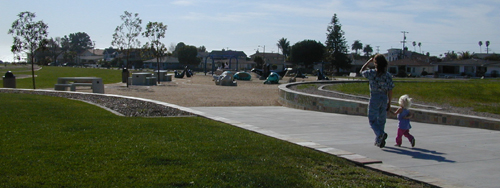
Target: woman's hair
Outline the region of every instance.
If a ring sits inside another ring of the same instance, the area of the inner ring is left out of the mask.
[[[385,57],[381,54],[376,54],[374,58],[374,62],[376,63],[377,75],[378,76],[382,75],[382,74],[386,73],[387,68],[388,64],[388,63]]]
[[[399,101],[400,106],[406,109],[410,108],[412,104],[412,98],[409,98],[409,96],[405,94],[406,95],[403,95],[400,97],[398,103]]]

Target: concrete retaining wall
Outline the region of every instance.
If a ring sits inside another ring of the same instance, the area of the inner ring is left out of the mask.
[[[367,82],[365,81],[319,81],[317,82],[300,82],[285,84],[279,86],[279,103],[284,106],[298,109],[318,111],[324,112],[345,114],[354,115],[367,116],[368,106],[367,102],[330,97],[305,93],[289,89],[289,86],[301,84],[327,84],[344,83]],[[411,110],[414,115],[411,121],[426,123],[449,125],[487,129],[494,130],[500,130],[500,120],[498,119],[452,113],[413,108]],[[388,115],[389,118],[396,118],[392,115]],[[393,110],[395,110],[396,106],[392,106]]]

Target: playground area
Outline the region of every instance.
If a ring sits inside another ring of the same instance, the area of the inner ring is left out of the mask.
[[[156,100],[187,107],[220,106],[280,106],[278,102],[278,85],[274,84],[263,84],[264,80],[259,80],[256,74],[252,73],[252,80],[237,80],[237,86],[233,87],[219,86],[214,83],[213,76],[209,74],[195,73],[193,77],[173,78],[171,82],[161,82],[161,84],[156,86],[138,86],[132,85],[127,88],[126,83],[106,84],[106,94],[114,94],[128,96],[138,97]],[[297,78],[296,82],[309,81],[315,81],[317,78],[313,76],[308,78]],[[288,83],[289,77],[285,77],[278,82],[281,84]]]

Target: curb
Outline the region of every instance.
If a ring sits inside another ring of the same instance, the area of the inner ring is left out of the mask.
[[[368,102],[359,101],[318,95],[301,92],[289,89],[290,86],[304,84],[328,84],[351,83],[367,83],[367,81],[358,81],[339,80],[335,81],[325,81],[307,82],[291,83],[278,86],[279,90],[279,102],[282,106],[299,109],[342,114],[367,116],[368,106]],[[475,128],[494,130],[500,130],[500,121],[499,119],[460,114],[456,113],[451,113],[415,108],[411,108],[414,115],[411,121],[426,123],[457,126]],[[393,117],[389,117],[387,118],[396,119]],[[392,106],[392,108],[396,108],[396,106]]]

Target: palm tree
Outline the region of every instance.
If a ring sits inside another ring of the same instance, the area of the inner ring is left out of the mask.
[[[486,41],[485,43],[487,50],[487,55],[489,52],[489,48],[488,48],[490,44],[490,41]]]
[[[368,44],[368,45],[365,46],[363,50],[363,52],[365,52],[366,57],[369,57],[370,55],[373,51],[372,47]]]
[[[419,48],[421,54],[422,53],[421,48],[421,44],[423,43],[419,42],[418,44]]]
[[[481,48],[483,44],[482,40],[481,42],[480,40],[478,43],[480,47],[480,53],[482,53],[482,48]]]
[[[290,53],[290,45],[286,38],[281,38],[280,40],[279,38],[277,45],[279,49],[281,49],[282,52],[284,57],[284,62],[285,60],[289,55]]]
[[[416,48],[415,47],[417,43],[414,41],[412,43],[414,47],[414,51],[416,52]]]
[[[472,54],[468,51],[464,51],[466,52],[459,52],[459,54],[458,59],[461,60],[470,59],[472,58]]]
[[[358,50],[359,50],[363,49],[363,45],[362,42],[361,44],[359,40],[355,40],[353,44],[352,45],[352,50],[355,50],[356,54],[358,54]]]

